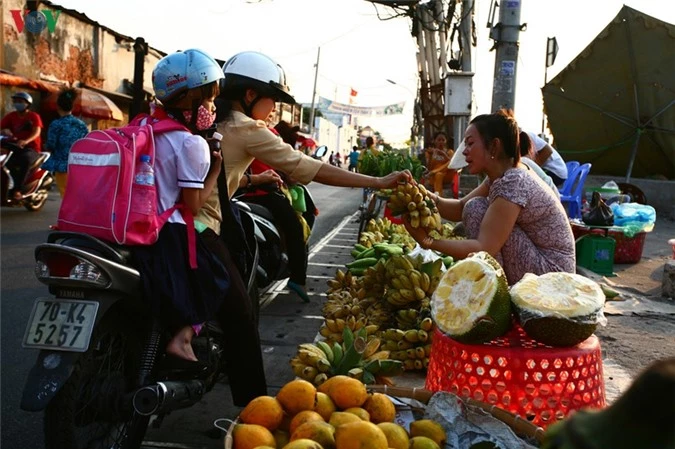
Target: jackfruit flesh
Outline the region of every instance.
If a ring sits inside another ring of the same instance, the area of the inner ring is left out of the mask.
[[[465,343],[478,343],[491,340],[505,333],[510,326],[510,301],[505,274],[497,262],[486,253],[482,252],[454,264],[442,277],[432,299],[432,316],[439,329],[452,338]]]
[[[605,300],[604,293],[597,283],[583,276],[571,273],[559,272],[553,272],[538,276],[528,273],[511,288],[512,301],[516,307],[536,313],[548,316],[552,315],[569,318],[587,316],[596,312],[603,307]]]

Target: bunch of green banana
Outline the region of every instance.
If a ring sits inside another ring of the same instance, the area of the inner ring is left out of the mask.
[[[363,245],[357,244],[350,254],[357,260],[369,258],[386,259],[393,255],[400,255],[404,253],[403,245],[381,242],[383,243],[377,243],[370,247],[362,250]]]
[[[354,276],[364,276],[366,269],[375,265],[379,262],[380,259],[376,257],[366,257],[361,259],[357,259],[351,262],[346,264],[348,271]]]
[[[380,334],[382,340],[382,346],[385,350],[389,350],[392,358],[403,362],[405,370],[418,370],[427,369],[431,347],[430,341],[431,337],[431,330],[433,325],[431,318],[427,317],[420,322],[420,328],[404,330],[391,328],[384,331]]]
[[[375,383],[375,376],[388,376],[400,374],[403,370],[403,362],[389,359],[390,351],[380,350],[380,339],[374,338],[366,341],[367,335],[366,329],[362,329],[355,333],[347,328],[343,332],[343,343],[319,341],[313,344],[307,343],[299,345],[297,355],[291,359],[290,364],[295,375],[318,385],[334,375],[346,375],[357,378],[365,383]]]

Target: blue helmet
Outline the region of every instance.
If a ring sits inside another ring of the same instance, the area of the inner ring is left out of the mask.
[[[19,98],[17,99],[22,99],[28,102],[30,106],[33,102],[33,100],[31,95],[25,92],[17,92],[11,96],[12,99]]]
[[[224,77],[222,70],[215,60],[203,51],[196,49],[189,49],[168,55],[159,60],[151,75],[156,98],[164,103],[182,92],[220,80]]]

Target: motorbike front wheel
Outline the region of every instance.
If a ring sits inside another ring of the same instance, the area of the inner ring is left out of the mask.
[[[128,317],[124,320],[121,313],[110,311],[96,326],[88,351],[82,354],[75,364],[72,375],[49,404],[46,410],[44,419],[45,445],[47,449],[67,448],[76,449],[92,448],[101,449],[134,449],[139,447],[148,425],[149,417],[133,415],[130,402],[123,399],[135,388],[142,345],[142,338],[134,332]]]

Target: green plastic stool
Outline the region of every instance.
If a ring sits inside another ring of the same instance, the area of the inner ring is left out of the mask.
[[[616,243],[613,238],[594,234],[586,234],[576,240],[576,252],[577,264],[601,275],[614,275],[613,271],[614,255]]]

